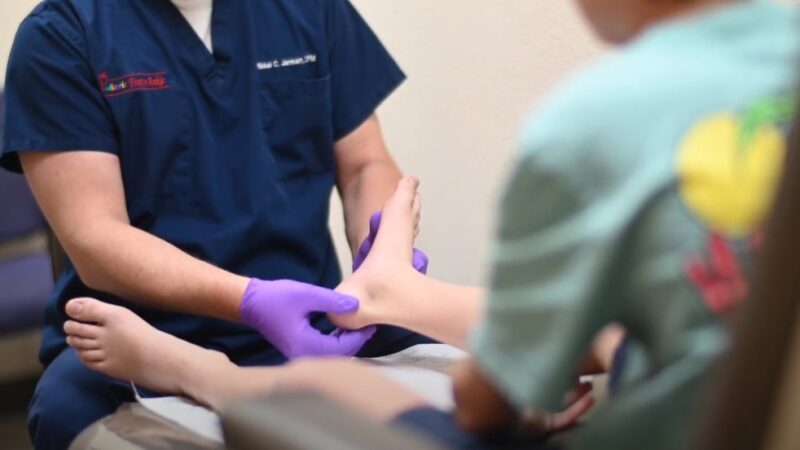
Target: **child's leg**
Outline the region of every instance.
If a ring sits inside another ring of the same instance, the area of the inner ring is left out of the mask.
[[[613,362],[618,349],[623,341],[625,334],[625,329],[621,326],[617,324],[610,324],[602,329],[595,337],[581,371],[581,375],[592,375],[606,373],[612,371]]]
[[[375,369],[362,362],[351,359],[309,359],[292,363],[284,374],[284,379],[292,381],[279,387],[283,391],[297,391],[314,392],[348,407],[377,422],[388,422],[405,411],[428,405],[424,399],[391,380]],[[248,369],[254,372],[247,375],[254,379],[259,377],[253,375],[265,369]]]
[[[221,353],[204,349],[157,330],[127,309],[88,298],[71,300],[67,305],[67,313],[74,319],[65,324],[69,344],[76,349],[81,360],[88,367],[119,379],[132,381],[144,387],[164,393],[186,395],[218,411],[233,402],[274,391],[310,391],[319,393],[349,406],[369,417],[379,420],[387,420],[407,409],[424,404],[420,398],[387,379],[372,369],[354,361],[333,359],[301,361],[284,367],[266,368],[238,368]]]
[[[117,379],[129,381],[159,392],[189,395],[195,383],[202,386],[219,372],[234,366],[223,353],[207,350],[155,329],[128,309],[89,298],[79,298],[67,302],[66,312],[73,320],[65,321],[64,328],[67,335],[67,343],[76,350],[79,357],[86,366]]]
[[[609,372],[612,368],[615,355],[625,336],[625,330],[621,325],[611,324],[603,329],[594,340],[593,347],[593,352],[596,358],[599,362],[603,372]]]

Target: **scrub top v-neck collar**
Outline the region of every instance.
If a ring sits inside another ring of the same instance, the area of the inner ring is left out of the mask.
[[[209,50],[213,52],[213,44],[211,38],[211,17],[213,10],[213,0],[171,0],[178,8]]]
[[[189,52],[192,65],[203,77],[210,77],[219,72],[224,72],[224,70],[231,61],[231,48],[232,38],[231,33],[235,32],[234,21],[231,15],[236,13],[231,0],[213,0],[211,20],[211,33],[213,45],[212,53],[207,47],[175,4],[170,0],[155,0],[162,17],[180,42]]]

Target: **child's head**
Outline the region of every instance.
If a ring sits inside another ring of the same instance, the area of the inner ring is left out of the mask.
[[[599,36],[604,40],[611,43],[618,44],[626,42],[650,26],[668,18],[682,14],[701,7],[724,3],[729,3],[742,0],[576,0],[586,17]]]

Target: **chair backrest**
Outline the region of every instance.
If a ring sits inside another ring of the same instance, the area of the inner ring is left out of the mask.
[[[800,293],[800,115],[794,122],[784,174],[770,219],[767,225],[764,244],[757,258],[750,300],[742,305],[731,351],[720,365],[715,386],[702,429],[697,448],[704,450],[749,450],[767,448],[770,436],[774,432],[773,423],[781,423],[778,416],[782,392],[796,392],[800,378],[789,378],[790,354],[794,349],[795,337],[799,331]],[[798,403],[800,399],[796,398],[791,402]]]
[[[51,262],[54,280],[58,278],[63,270],[66,256],[62,248],[48,226],[28,186],[24,176],[6,171],[0,167],[0,257],[15,256],[29,253],[31,248],[38,250],[43,246],[39,243],[45,239],[44,234],[47,233],[48,249],[51,256]],[[2,145],[3,137],[4,104],[2,91],[0,91],[0,145]],[[30,237],[34,239],[25,239],[21,244],[17,240]]]
[[[0,243],[31,234],[38,231],[45,231],[46,223],[23,176],[0,169]],[[4,109],[3,96],[0,92],[0,142],[2,142],[3,129],[2,120]]]
[[[58,279],[64,271],[67,256],[61,245],[54,234],[50,229],[48,236],[49,243],[48,247],[51,259],[51,265],[54,281]]]
[[[28,186],[23,176],[0,169],[0,242],[8,241],[17,238],[46,230],[46,223]]]

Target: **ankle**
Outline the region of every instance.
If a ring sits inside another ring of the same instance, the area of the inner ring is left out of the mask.
[[[400,325],[404,320],[405,316],[409,314],[410,304],[414,299],[409,297],[407,288],[414,285],[416,277],[423,276],[410,267],[395,270],[371,281],[367,288],[368,294],[376,308],[370,313],[374,314],[373,323],[380,323],[392,325]]]
[[[225,391],[226,380],[235,379],[235,374],[239,367],[232,363],[225,354],[216,351],[203,349],[204,356],[195,358],[189,358],[189,364],[183,365],[183,370],[179,377],[181,394],[215,410],[222,408],[225,404],[227,396]]]

